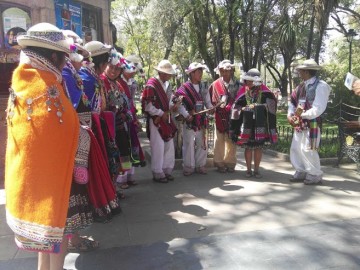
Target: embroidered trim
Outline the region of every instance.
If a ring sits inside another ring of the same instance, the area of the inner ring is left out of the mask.
[[[64,228],[54,227],[42,225],[26,221],[21,220],[14,217],[7,210],[6,215],[7,222],[10,228],[17,234],[23,237],[28,238],[37,242],[42,242],[61,243],[63,235]]]
[[[20,54],[20,64],[28,64],[37,69],[50,72],[54,74],[55,75],[58,82],[61,83],[62,81],[62,74],[60,70],[56,67],[46,58],[31,50],[27,49],[23,49]]]

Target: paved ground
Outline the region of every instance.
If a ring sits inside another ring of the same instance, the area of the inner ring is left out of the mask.
[[[324,184],[320,186],[305,186],[301,183],[291,184],[288,180],[292,172],[291,165],[280,158],[265,155],[262,164],[264,179],[245,178],[243,153],[239,150],[237,170],[234,174],[220,174],[210,168],[208,175],[194,175],[188,178],[183,177],[180,170],[175,171],[176,180],[168,184],[155,183],[151,181],[151,172],[149,166],[137,169],[137,179],[140,184],[126,191],[127,198],[121,201],[123,213],[108,224],[95,224],[82,234],[92,235],[101,242],[101,248],[95,252],[79,254],[73,252],[67,256],[65,267],[69,269],[90,270],[104,269],[111,270],[150,270],[249,269],[360,269],[360,195],[360,177],[355,170],[355,164],[342,165],[340,169],[329,166],[323,167],[325,173]],[[12,234],[5,223],[4,192],[0,188],[0,270],[36,269],[36,259],[34,254],[20,251],[15,246]]]

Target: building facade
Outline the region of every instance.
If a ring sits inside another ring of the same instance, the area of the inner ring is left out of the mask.
[[[110,19],[110,12],[111,0],[16,0],[10,1],[0,1],[0,12],[1,16],[0,25],[0,99],[7,99],[12,73],[19,61],[19,47],[16,41],[16,35],[20,32],[24,32],[33,25],[42,22],[48,22],[53,24],[62,29],[70,29],[77,33],[86,42],[93,40],[98,40],[108,44],[112,44],[112,31]],[[4,101],[0,102],[0,109],[4,112]]]

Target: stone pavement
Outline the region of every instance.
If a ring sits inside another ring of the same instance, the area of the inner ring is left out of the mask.
[[[123,213],[107,224],[95,224],[83,232],[84,235],[91,235],[101,242],[101,248],[93,252],[77,254],[73,253],[67,255],[65,267],[69,269],[90,270],[146,270],[174,270],[225,269],[360,269],[360,193],[360,177],[356,172],[356,164],[342,165],[340,169],[328,165],[323,167],[324,173],[324,184],[319,186],[305,186],[300,183],[292,184],[288,180],[293,171],[290,164],[281,158],[265,155],[261,164],[263,179],[246,178],[242,151],[239,150],[236,172],[232,174],[221,174],[210,168],[207,175],[182,176],[181,170],[174,171],[175,181],[167,184],[156,183],[152,181],[150,166],[136,169],[136,178],[139,185],[125,191],[126,199],[121,201]],[[0,270],[36,269],[37,262],[35,254],[19,251],[14,244],[12,233],[6,225],[3,192],[0,188]],[[144,149],[148,147],[144,139]]]

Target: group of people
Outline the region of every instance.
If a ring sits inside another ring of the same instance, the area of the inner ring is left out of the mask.
[[[203,87],[201,83],[203,72],[206,66],[197,62],[192,62],[185,71],[190,79],[182,84],[179,88],[172,92],[169,80],[175,73],[170,62],[163,59],[156,68],[159,74],[148,81],[142,94],[142,108],[147,118],[147,128],[151,149],[151,167],[154,181],[164,183],[175,180],[171,174],[175,161],[173,138],[177,130],[174,121],[181,121],[182,138],[183,176],[190,176],[195,173],[206,174],[206,166],[208,149],[206,134],[209,122],[208,115],[214,113],[215,123],[214,156],[214,165],[219,173],[233,173],[237,162],[236,153],[236,146],[240,145],[245,148],[245,159],[247,167],[246,177],[262,178],[259,169],[263,148],[270,144],[277,142],[276,123],[276,99],[272,92],[263,84],[259,71],[255,68],[248,71],[243,77],[244,85],[240,88],[240,83],[233,78],[235,65],[228,60],[221,61],[215,70],[219,74],[219,78],[212,83],[208,89]]]
[[[48,23],[40,23],[32,27],[24,34],[17,37],[17,42],[22,47],[20,62],[13,75],[7,112],[8,137],[7,142],[5,176],[7,223],[14,232],[17,245],[22,249],[39,252],[38,269],[62,269],[66,250],[84,251],[99,247],[98,241],[80,235],[79,231],[87,227],[95,221],[106,222],[121,212],[119,201],[123,196],[123,190],[137,184],[134,178],[135,166],[145,166],[145,157],[137,134],[141,129],[134,100],[134,75],[140,70],[137,61],[132,58],[125,58],[110,46],[94,40],[84,45],[78,35],[68,30],[63,31]],[[146,130],[150,141],[153,182],[166,183],[175,179],[172,173],[175,162],[174,137],[177,131],[176,120],[182,125],[183,148],[183,175],[188,177],[195,173],[206,175],[208,114],[214,114],[215,124],[214,165],[219,173],[234,173],[237,161],[236,154],[237,144],[245,149],[246,177],[262,178],[259,168],[264,147],[277,142],[276,121],[277,100],[271,91],[263,84],[260,72],[254,68],[243,74],[243,86],[234,77],[235,65],[228,60],[221,61],[215,70],[220,77],[206,89],[201,82],[205,65],[193,61],[185,71],[190,79],[173,92],[170,82],[176,71],[168,60],[162,60],[155,68],[158,74],[148,80],[142,92],[141,101],[142,110],[146,117]],[[290,156],[296,172],[291,181],[302,181],[306,184],[317,184],[322,178],[317,150],[319,144],[320,116],[325,109],[330,89],[326,83],[318,79],[315,71],[321,68],[312,60],[307,60],[297,68],[303,81],[291,96],[288,119],[295,129]]]
[[[133,177],[136,166],[145,166],[145,158],[138,136],[141,126],[137,118],[132,94],[134,81],[132,77],[137,73],[139,66],[124,57],[110,46],[98,41],[92,41],[84,44],[77,34],[69,30],[61,30],[49,23],[41,23],[31,27],[27,32],[17,37],[17,42],[21,47],[20,62],[13,74],[7,113],[8,137],[7,141],[5,175],[7,222],[15,234],[15,240],[20,249],[39,252],[38,269],[62,269],[66,251],[87,251],[99,247],[98,241],[88,237],[80,236],[79,231],[91,225],[94,221],[106,223],[114,216],[121,212],[119,201],[123,196],[123,190],[137,184]]]

